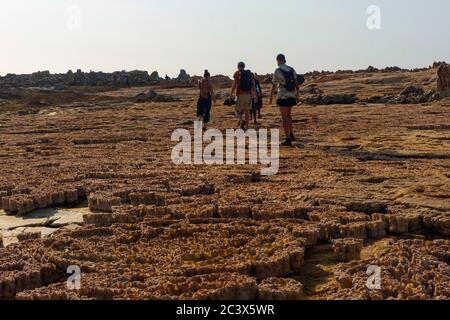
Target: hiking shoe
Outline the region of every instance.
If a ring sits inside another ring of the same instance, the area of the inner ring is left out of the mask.
[[[290,139],[286,139],[285,141],[281,143],[281,146],[290,147],[292,147],[292,143]]]

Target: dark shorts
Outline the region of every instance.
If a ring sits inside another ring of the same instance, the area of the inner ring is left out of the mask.
[[[252,112],[255,113],[259,110],[261,110],[263,106],[263,103],[262,99],[257,99],[257,101],[252,100]]]
[[[256,113],[256,112],[258,109],[257,102],[253,101],[252,102],[252,112],[255,113]]]
[[[258,98],[256,104],[256,106],[257,110],[261,110],[263,106],[263,102],[262,98]]]
[[[278,99],[277,101],[277,105],[280,107],[292,107],[298,104],[296,98],[288,98],[286,99]]]
[[[204,123],[208,123],[210,120],[210,115],[212,104],[212,99],[210,98],[204,98],[200,97],[197,104],[197,114],[196,112],[197,117],[203,117],[203,119]]]

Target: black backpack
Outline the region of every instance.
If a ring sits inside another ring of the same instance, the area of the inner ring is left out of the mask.
[[[240,89],[244,91],[249,91],[252,89],[253,85],[253,78],[252,74],[250,70],[241,70],[240,73]]]
[[[295,77],[294,69],[291,68],[289,71],[285,71],[281,68],[279,69],[283,75],[285,82],[284,88],[288,91],[293,91],[295,90],[298,83],[297,84],[297,80]]]
[[[236,105],[236,100],[229,98],[228,98],[224,101],[224,105],[227,106],[231,106]]]
[[[297,77],[298,86],[299,85],[301,85],[305,83],[305,79],[304,76],[299,74]]]

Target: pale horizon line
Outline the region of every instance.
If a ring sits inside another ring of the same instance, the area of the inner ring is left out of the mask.
[[[83,73],[87,73],[91,72],[100,73],[100,72],[109,74],[119,72],[145,71],[149,73],[149,75],[156,71],[161,78],[165,77],[166,73],[157,70],[143,69],[124,69],[111,71],[95,70],[90,69],[89,71],[84,70],[79,68],[75,69],[68,69],[64,72],[51,70],[50,69],[33,71],[34,72],[22,73],[0,73],[0,77],[5,77],[10,74],[18,76],[34,74],[40,72],[49,72],[53,75],[62,74],[66,74],[70,71],[75,72],[80,69]],[[373,67],[379,70],[387,68],[397,67],[403,70],[425,69],[426,68],[432,67],[434,63],[440,63],[442,62],[447,63],[446,61],[442,61],[434,60],[430,65],[426,66],[414,66],[412,67],[397,65],[378,66],[374,64],[371,64],[364,68],[346,68],[324,69],[319,70],[317,69],[300,73],[305,74],[315,72],[330,72],[334,73],[338,71],[357,71],[364,70],[370,67]],[[219,75],[232,77],[232,74],[238,69],[234,68],[230,74],[225,74],[221,73],[211,74],[211,76],[219,76]],[[273,74],[273,70],[272,72],[255,72],[259,75],[264,75]],[[196,74],[190,74],[189,69],[183,69],[188,74],[192,77],[201,76]],[[173,76],[167,74],[171,79],[176,78],[178,75]],[[205,70],[209,70],[206,66]]]

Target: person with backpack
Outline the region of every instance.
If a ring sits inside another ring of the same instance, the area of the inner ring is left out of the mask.
[[[199,89],[200,93],[197,105],[197,114],[198,120],[203,122],[203,130],[206,130],[206,126],[210,120],[210,114],[212,106],[212,101],[216,102],[213,87],[211,83],[210,77],[210,73],[206,69],[203,78],[199,82]]]
[[[281,53],[277,57],[278,68],[275,71],[273,78],[273,83],[269,101],[271,105],[276,91],[278,90],[277,97],[277,105],[279,108],[282,119],[283,127],[286,137],[285,141],[281,144],[284,146],[292,146],[292,143],[295,139],[293,132],[292,116],[291,115],[293,106],[297,105],[299,101],[299,90],[298,77],[295,69],[287,65],[285,56]]]
[[[260,83],[256,74],[253,74],[255,87],[255,97],[253,100],[252,106],[252,110],[250,116],[250,120],[254,119],[254,124],[257,125],[257,114],[259,119],[263,118],[262,117],[261,114],[261,110],[263,106],[263,97],[262,88]]]
[[[240,119],[240,128],[243,130],[247,129],[247,126],[249,122],[250,114],[252,107],[252,99],[255,95],[254,89],[255,89],[254,81],[253,76],[251,71],[245,69],[245,62],[239,62],[238,66],[238,70],[234,74],[234,80],[230,96],[232,99],[236,91],[237,102],[236,100],[235,111]],[[242,115],[244,115],[244,120],[242,120]]]

